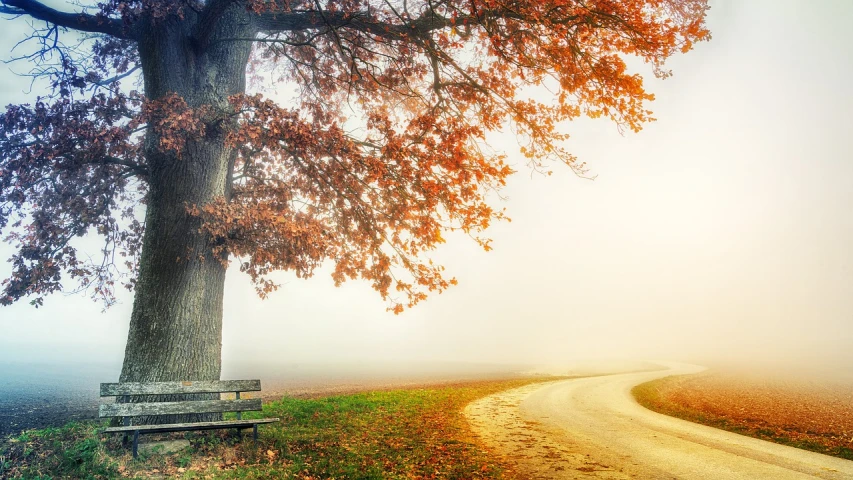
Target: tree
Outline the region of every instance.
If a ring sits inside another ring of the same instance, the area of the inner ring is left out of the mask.
[[[34,0],[1,0],[0,12],[9,20],[30,19],[33,29],[16,60],[32,65],[31,76],[48,80],[51,93],[28,104],[8,105],[0,123],[0,228],[17,249],[0,300],[5,305],[29,296],[36,307],[67,278],[108,305],[120,284],[136,291],[121,381],[219,379],[223,288],[226,268],[231,261],[250,276],[262,297],[275,289],[268,273],[283,269],[308,278],[322,262],[333,262],[335,283],[366,278],[396,313],[453,284],[428,257],[447,231],[462,231],[489,250],[483,230],[505,215],[488,204],[489,193],[500,188],[512,171],[503,154],[488,148],[486,133],[512,129],[531,168],[544,171],[555,161],[583,175],[584,165],[561,147],[568,121],[582,115],[610,118],[621,127],[637,131],[651,118],[641,76],[628,72],[624,57],[636,57],[652,65],[657,76],[666,78],[665,59],[710,37],[704,25],[706,0],[107,0],[92,7],[73,3],[64,12]],[[259,94],[247,94],[247,79],[266,78],[299,88],[297,97],[285,107]],[[94,234],[102,237],[105,245],[96,259],[78,252],[75,238]],[[549,98],[530,92],[547,87]]]

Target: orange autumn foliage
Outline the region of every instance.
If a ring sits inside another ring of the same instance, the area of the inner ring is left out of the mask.
[[[620,126],[636,131],[652,118],[644,103],[654,98],[644,90],[641,76],[627,72],[623,57],[631,54],[651,63],[661,78],[670,75],[663,68],[664,60],[675,52],[689,50],[694,42],[709,38],[703,23],[705,1],[602,1],[589,4],[567,1],[533,2],[444,2],[414,19],[404,12],[381,6],[360,20],[377,26],[339,30],[334,37],[312,39],[308,33],[269,35],[278,42],[258,48],[256,61],[287,65],[276,71],[301,89],[300,103],[286,109],[259,95],[232,98],[242,122],[229,139],[240,147],[233,198],[195,211],[204,213],[209,233],[229,238],[222,246],[245,260],[240,265],[258,284],[262,296],[274,287],[264,276],[275,269],[292,270],[305,277],[327,257],[335,260],[334,282],[357,277],[368,278],[385,299],[395,290],[406,293],[408,307],[425,298],[425,291],[443,290],[456,281],[442,277],[442,267],[420,258],[444,239],[440,232],[460,229],[489,250],[489,241],[479,234],[505,214],[487,205],[487,193],[502,187],[511,171],[504,156],[483,149],[487,132],[511,127],[522,141],[522,150],[533,168],[545,168],[548,160],[560,161],[581,174],[585,167],[560,146],[567,137],[560,123],[583,115],[609,117]],[[529,98],[525,88],[546,84],[560,87],[552,99]],[[341,2],[336,12],[356,19],[355,2]],[[394,271],[408,271],[412,280],[398,279]],[[347,128],[353,117],[360,128]],[[394,301],[393,308],[399,313],[403,304]]]
[[[138,153],[141,137],[132,133],[138,128],[152,128],[161,149],[179,156],[188,138],[225,130],[226,147],[235,149],[226,194],[211,203],[186,205],[187,211],[203,220],[199,228],[214,240],[211,253],[226,261],[229,254],[252,279],[262,297],[275,288],[268,274],[286,269],[306,278],[327,260],[334,264],[334,282],[366,278],[396,312],[456,283],[427,257],[449,231],[463,232],[489,250],[483,231],[493,222],[506,219],[504,211],[489,205],[489,194],[501,188],[513,171],[505,155],[486,146],[488,132],[513,131],[531,169],[546,170],[556,161],[583,175],[586,167],[562,147],[570,120],[582,116],[611,118],[620,128],[636,131],[653,118],[646,104],[654,98],[645,90],[642,77],[627,70],[625,59],[633,56],[653,66],[656,76],[667,77],[664,60],[710,37],[705,25],[706,0],[468,0],[410,1],[337,0],[276,2],[249,0],[243,3],[257,35],[250,38],[217,38],[201,29],[192,40],[203,47],[220,42],[250,41],[255,43],[249,73],[268,71],[279,83],[298,87],[299,99],[286,107],[260,95],[238,93],[217,105],[191,106],[175,95],[141,101],[131,94],[116,110],[135,112],[125,121],[94,117],[91,129],[119,128],[123,135],[108,148]],[[1,164],[7,173],[28,164],[25,143],[70,135],[46,113],[16,107],[0,126],[0,151],[8,158]],[[140,2],[111,1],[101,5],[100,16],[82,27],[129,41],[136,40],[128,27],[147,15],[152,22],[193,17],[181,7],[164,1]],[[6,284],[4,302],[54,289],[60,270],[72,269],[84,280],[94,273],[67,259],[47,256],[20,257],[14,279]],[[38,192],[11,173],[0,178],[0,201],[16,200],[19,191]],[[129,164],[115,161],[102,176],[136,174],[145,185],[144,158]],[[128,70],[108,65],[125,43],[101,48],[102,69]],[[216,2],[206,3],[200,22],[217,20]],[[15,237],[23,246],[41,241],[37,235],[22,233]],[[43,284],[34,276],[36,266],[50,265]],[[10,0],[3,4],[24,10],[31,0]],[[119,184],[104,195],[120,198],[124,184]],[[118,246],[139,249],[129,238]],[[47,131],[31,130],[34,124],[46,124]],[[65,228],[75,236],[87,228]],[[53,158],[69,154],[48,149]],[[49,243],[66,238],[59,232]],[[108,232],[120,227],[108,221]]]

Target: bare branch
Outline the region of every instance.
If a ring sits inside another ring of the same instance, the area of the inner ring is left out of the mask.
[[[120,38],[131,38],[129,30],[118,19],[104,18],[82,13],[76,13],[62,12],[49,7],[35,0],[2,0],[0,7],[0,14],[19,15],[26,15],[62,27],[86,32],[101,33]]]
[[[100,80],[94,83],[94,85],[99,86],[106,86],[130,76],[142,67],[140,65],[136,65],[125,72],[114,76],[108,79]]]

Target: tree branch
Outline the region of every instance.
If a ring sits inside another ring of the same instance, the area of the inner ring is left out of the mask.
[[[100,17],[88,14],[62,12],[49,7],[35,0],[2,0],[0,7],[0,14],[25,15],[62,27],[86,32],[101,33],[120,38],[131,39],[130,33],[120,20]]]
[[[450,20],[430,11],[417,18],[405,23],[390,23],[378,21],[366,12],[312,11],[308,12],[269,12],[260,14],[255,17],[255,24],[260,32],[269,33],[307,30],[325,27],[338,28],[349,28],[372,34],[384,38],[402,40],[409,36],[425,34],[431,31],[448,27],[452,25]]]
[[[94,82],[94,85],[103,87],[111,84],[127,77],[131,75],[141,68],[141,65],[136,65],[125,72],[114,76],[110,78]]]
[[[106,156],[101,159],[101,163],[113,164],[128,167],[129,171],[131,171],[137,176],[147,177],[149,173],[147,166],[138,164],[131,161],[110,156]],[[99,163],[97,162],[91,162],[94,163]]]

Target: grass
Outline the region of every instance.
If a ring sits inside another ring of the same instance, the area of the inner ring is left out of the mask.
[[[310,399],[285,398],[264,404],[263,412],[256,412],[257,418],[273,416],[283,419],[280,423],[260,426],[257,445],[249,438],[239,441],[233,431],[192,432],[181,434],[190,440],[191,447],[175,454],[148,454],[134,460],[117,435],[104,436],[97,433],[103,425],[94,422],[71,423],[62,427],[28,431],[0,442],[0,478],[52,479],[67,478],[93,479],[166,477],[174,478],[247,479],[286,478],[301,479],[429,479],[433,478],[464,479],[498,479],[512,477],[512,472],[489,453],[474,437],[462,413],[462,408],[471,401],[495,392],[544,380],[544,378],[473,382],[437,387],[379,391]]]
[[[818,407],[833,408],[829,402],[822,402],[820,394],[806,395],[806,400],[799,400],[795,395],[804,395],[804,392],[778,390],[762,395],[765,384],[731,382],[734,386],[724,392],[719,387],[720,379],[727,380],[725,376],[715,375],[699,375],[666,377],[639,385],[632,390],[632,394],[641,405],[656,412],[747,436],[850,460],[853,460],[853,438],[846,442],[847,435],[838,431],[843,428],[826,419],[820,432],[805,423],[777,417],[780,410],[787,410],[782,402],[814,403],[805,407],[818,411]],[[836,411],[831,413],[830,417],[841,415]]]

